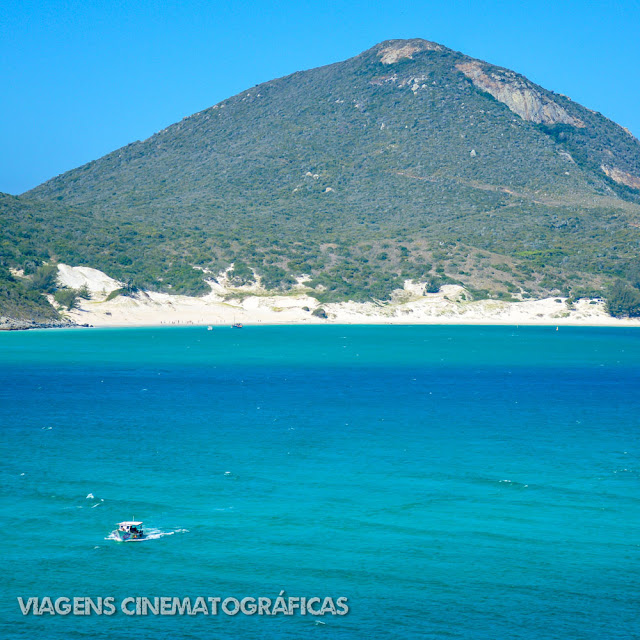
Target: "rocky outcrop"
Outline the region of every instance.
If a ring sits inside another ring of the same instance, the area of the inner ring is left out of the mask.
[[[456,64],[456,68],[469,78],[475,86],[491,95],[497,100],[505,104],[512,111],[525,120],[536,123],[551,124],[562,123],[581,128],[585,126],[582,121],[572,116],[561,106],[544,95],[531,83],[524,78],[511,71],[493,69],[487,73],[485,65],[478,61],[468,61]]]
[[[393,64],[403,59],[411,59],[414,54],[426,51],[442,51],[444,48],[439,44],[420,39],[414,39],[410,40],[393,40],[387,41],[381,44],[377,54],[383,64],[388,65]]]
[[[640,190],[640,177],[634,175],[614,167],[610,167],[606,165],[601,165],[602,171],[611,179],[618,183],[634,189]]]
[[[20,330],[44,328],[66,328],[78,326],[89,326],[88,324],[80,325],[68,320],[52,320],[44,322],[40,322],[32,320],[23,320],[0,316],[0,331],[5,330],[5,331]]]

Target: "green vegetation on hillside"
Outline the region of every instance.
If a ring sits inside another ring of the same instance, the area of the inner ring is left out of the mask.
[[[640,290],[636,288],[621,282],[616,282],[611,288],[607,296],[607,309],[612,316],[619,317],[640,317]]]
[[[29,286],[29,284],[13,276],[5,266],[0,266],[0,317],[7,317],[20,320],[30,320],[41,321],[54,320],[58,318],[58,314],[49,304],[46,298],[37,290]]]
[[[540,125],[525,121],[475,85],[455,67],[467,57],[451,50],[425,51],[386,66],[379,60],[380,45],[350,60],[268,82],[185,119],[142,142],[137,142],[56,178],[21,197],[0,196],[0,216],[3,223],[0,264],[28,271],[38,264],[59,262],[95,267],[124,282],[128,291],[144,288],[199,296],[208,290],[205,279],[233,265],[228,277],[235,286],[252,282],[257,274],[266,288],[286,290],[303,274],[320,301],[387,299],[407,279],[426,282],[430,291],[450,282],[463,283],[475,297],[514,297],[614,295],[620,282],[634,291],[640,245],[640,192],[616,183],[601,170],[604,163],[640,176],[640,144],[618,125],[559,95],[539,89],[586,126]]]

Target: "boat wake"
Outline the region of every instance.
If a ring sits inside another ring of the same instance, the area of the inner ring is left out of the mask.
[[[188,529],[179,529],[164,531],[160,529],[151,528],[149,529],[145,529],[145,537],[136,539],[131,537],[123,542],[144,542],[158,539],[180,533],[187,533]],[[111,540],[121,542],[121,540],[116,536],[115,532],[111,532],[104,540]]]

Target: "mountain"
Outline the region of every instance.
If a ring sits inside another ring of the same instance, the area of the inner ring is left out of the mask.
[[[517,73],[469,57],[432,42],[416,39],[385,41],[349,60],[267,82],[186,118],[143,141],[139,141],[46,182],[9,204],[0,198],[0,214],[10,237],[1,247],[4,264],[18,267],[28,260],[54,260],[95,267],[141,288],[196,294],[206,292],[205,271],[215,274],[233,264],[232,280],[240,284],[260,275],[264,287],[285,289],[303,274],[321,300],[385,299],[407,277],[436,287],[445,282],[462,282],[475,297],[537,297],[545,294],[600,295],[617,279],[630,286],[637,282],[640,235],[640,142],[625,129],[567,97],[542,88]],[[36,220],[18,213],[21,206],[42,212]]]

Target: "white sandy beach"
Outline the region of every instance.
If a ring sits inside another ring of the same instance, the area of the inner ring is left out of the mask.
[[[90,268],[59,265],[59,281],[61,285],[76,288],[86,285],[91,293],[91,300],[79,299],[77,308],[64,312],[69,319],[79,324],[88,324],[98,327],[202,325],[228,325],[234,322],[250,324],[471,324],[609,326],[640,326],[640,319],[619,319],[608,316],[601,300],[579,300],[569,309],[564,298],[550,298],[512,302],[489,300],[471,301],[468,293],[459,285],[445,285],[437,294],[423,294],[425,284],[406,281],[404,289],[396,291],[391,302],[345,303],[320,304],[302,285],[288,294],[274,295],[261,289],[258,285],[250,287],[230,287],[223,275],[209,282],[212,292],[200,298],[153,292],[140,292],[134,297],[118,296],[106,302],[107,295],[123,285],[102,272]],[[313,316],[313,310],[323,308],[328,318]]]

